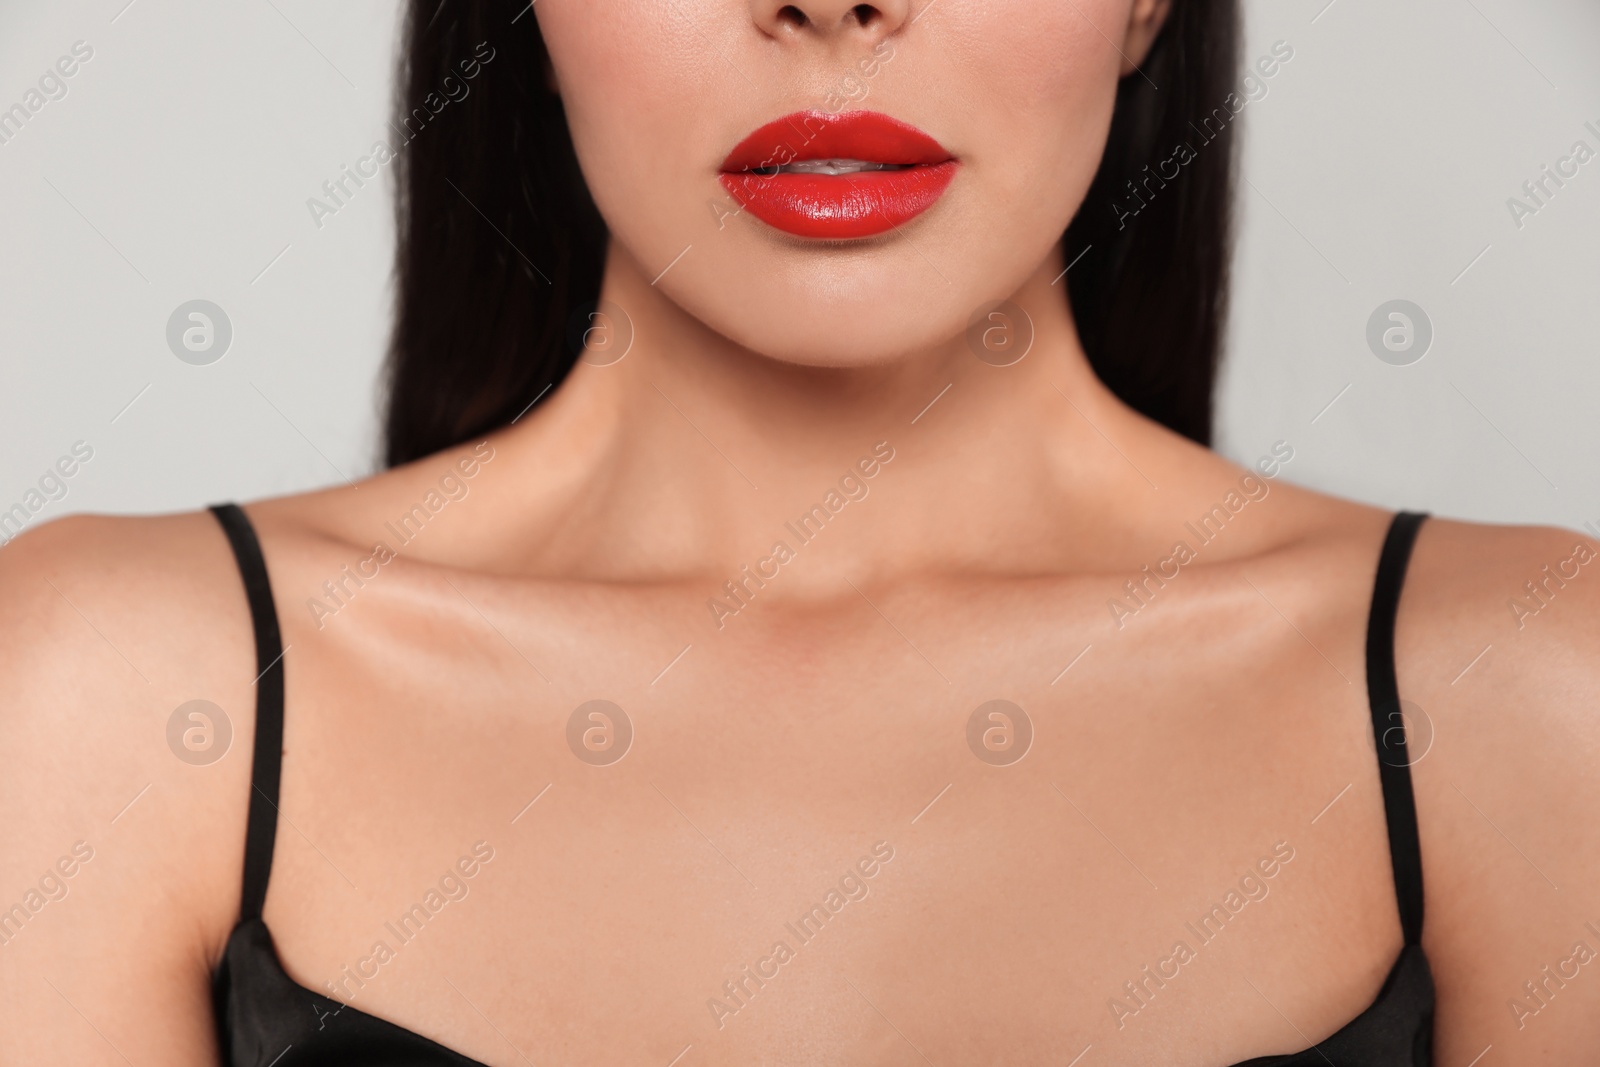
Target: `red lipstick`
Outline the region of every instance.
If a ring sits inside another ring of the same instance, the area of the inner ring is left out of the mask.
[[[723,163],[719,180],[740,205],[767,224],[796,236],[827,239],[872,237],[901,225],[933,206],[951,181],[958,163],[936,140],[913,126],[872,111],[829,112],[812,110],[793,113],[760,127],[738,144]]]

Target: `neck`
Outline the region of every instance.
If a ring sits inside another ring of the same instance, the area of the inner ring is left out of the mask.
[[[494,436],[496,522],[473,535],[479,558],[515,559],[519,570],[616,580],[668,581],[726,576],[782,543],[808,554],[804,580],[784,580],[786,590],[836,584],[840,575],[930,572],[1030,573],[1042,566],[1085,566],[1118,550],[1141,514],[1156,507],[1157,484],[1175,485],[1216,458],[1129,410],[1100,383],[1088,365],[1066,298],[1059,254],[1051,255],[1009,299],[1029,317],[1034,338],[1023,359],[1005,367],[981,360],[965,337],[869,366],[819,367],[783,362],[749,351],[712,331],[667,298],[624,250],[612,246],[600,295],[630,319],[634,338],[624,359],[604,365],[580,361],[562,386],[515,426]]]

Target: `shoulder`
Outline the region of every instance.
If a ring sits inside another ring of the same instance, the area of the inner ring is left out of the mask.
[[[0,1061],[98,1056],[73,1044],[88,1016],[134,1059],[164,1062],[215,1062],[215,1038],[210,1021],[210,978],[239,915],[258,671],[248,599],[229,541],[214,514],[199,512],[137,518],[74,516],[33,528],[0,547],[0,868],[9,874],[0,896],[0,999],[31,1024],[0,1031]],[[371,479],[362,486],[253,504],[246,510],[260,537],[281,619],[286,594],[358,550],[374,523],[438,525],[437,510],[465,492],[456,481],[441,482],[436,462],[406,476]]]
[[[1423,868],[1425,911],[1423,937],[1438,995],[1437,1051],[1443,1059],[1466,1063],[1489,1045],[1521,1063],[1565,1052],[1564,1063],[1600,1042],[1600,981],[1571,982],[1576,967],[1600,956],[1600,915],[1591,910],[1600,878],[1600,834],[1593,829],[1600,806],[1600,538],[1560,527],[1483,524],[1431,517],[1421,524],[1405,571],[1395,633],[1396,672],[1406,728]],[[1337,662],[1359,663],[1380,551],[1393,516],[1388,512],[1286,486],[1265,549],[1246,557],[1252,579],[1305,634]],[[1320,751],[1311,757],[1320,766],[1331,756]]]
[[[243,593],[227,542],[217,521],[208,511],[151,517],[70,516],[31,530],[0,547],[0,596],[9,608],[0,615],[0,663],[14,681],[25,679],[53,698],[67,698],[75,685],[88,684],[107,692],[122,689],[133,695],[166,687],[193,666],[193,655],[175,654],[175,647],[222,648],[227,636],[216,629],[228,624]]]
[[[1401,689],[1434,719],[1440,754],[1487,790],[1506,790],[1512,806],[1539,795],[1548,803],[1550,789],[1568,791],[1568,799],[1600,804],[1600,777],[1591,772],[1600,753],[1600,543],[1583,533],[1556,527],[1492,525],[1432,518],[1422,525],[1404,585],[1396,643]]]
[[[1599,741],[1600,675],[1600,543],[1585,534],[1557,527],[1492,525],[1431,518],[1421,527],[1405,581],[1396,653],[1403,670],[1402,689],[1430,695],[1440,708],[1485,713],[1528,734],[1528,745],[1550,731],[1569,732],[1592,743]],[[1537,748],[1504,753],[1571,758],[1573,751],[1541,753]]]
[[[1570,661],[1574,670],[1600,671],[1600,607],[1600,543],[1586,533],[1557,527],[1499,525],[1430,518],[1421,528],[1406,584],[1407,611],[1465,636],[1475,635],[1511,654],[1507,666],[1525,668],[1533,658],[1547,658],[1563,649],[1587,649],[1591,654]]]
[[[1505,1003],[1545,966],[1569,959],[1580,940],[1597,949],[1596,916],[1582,910],[1600,882],[1600,835],[1593,830],[1600,804],[1600,554],[1600,543],[1581,532],[1552,527],[1507,526],[1429,519],[1420,530],[1401,599],[1396,651],[1401,697],[1409,702],[1408,727],[1428,737],[1413,769],[1427,893],[1426,947],[1437,962],[1443,1024],[1452,1004]],[[1541,1016],[1538,1026],[1544,1040],[1590,1047],[1600,1033],[1600,985],[1564,994],[1566,1009]],[[1527,1018],[1544,1002],[1528,999],[1524,1009],[1469,1024],[1483,1030],[1483,1041],[1526,1042]]]
[[[0,867],[19,874],[48,872],[61,854],[93,855],[71,882],[73,919],[63,922],[51,905],[29,910],[11,937],[51,956],[103,934],[108,944],[151,941],[152,959],[180,949],[194,957],[219,950],[237,907],[237,877],[248,789],[247,765],[254,723],[254,655],[243,589],[226,540],[213,515],[198,512],[149,518],[68,517],[28,531],[0,548],[0,732],[6,739],[0,786]],[[184,717],[179,709],[199,699],[221,710],[208,721]],[[194,755],[209,731],[221,754],[213,761]]]

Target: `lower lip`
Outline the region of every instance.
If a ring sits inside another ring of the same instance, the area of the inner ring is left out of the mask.
[[[885,233],[907,222],[933,206],[953,179],[957,164],[954,159],[939,163],[919,165],[897,170],[877,170],[838,175],[783,173],[764,175],[753,172],[721,173],[721,183],[745,210],[772,227],[802,237],[828,239],[865,238]]]

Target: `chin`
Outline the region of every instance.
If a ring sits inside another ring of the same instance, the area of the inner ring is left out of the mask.
[[[965,242],[948,225],[923,227],[913,240],[904,235],[881,241],[803,246],[768,231],[737,234],[720,246],[708,245],[707,255],[656,286],[676,307],[714,333],[754,353],[791,364],[819,368],[878,367],[953,347],[961,349],[972,313],[984,303],[1012,296],[1034,273],[1032,257],[999,255],[974,242]],[[1052,247],[1041,239],[1036,249],[1025,250],[1044,261]],[[954,253],[964,242],[968,245],[965,257]],[[748,220],[752,231],[763,224]]]
[[[774,285],[759,292],[745,291],[733,299],[717,298],[708,302],[713,306],[686,306],[687,310],[708,327],[748,351],[793,365],[821,368],[863,368],[889,365],[958,340],[966,325],[967,307],[961,300],[930,298],[943,295],[928,287],[919,292],[898,291],[900,287],[884,286],[881,275],[876,286],[861,288],[816,284]]]

